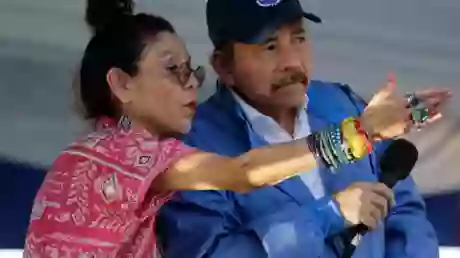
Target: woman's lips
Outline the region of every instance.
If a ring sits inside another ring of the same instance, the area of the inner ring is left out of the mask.
[[[187,108],[187,112],[189,116],[193,116],[195,113],[197,105],[197,102],[196,101],[192,101],[187,104],[183,106]]]
[[[197,106],[197,102],[196,101],[192,101],[187,104],[185,106],[191,109],[195,110]]]

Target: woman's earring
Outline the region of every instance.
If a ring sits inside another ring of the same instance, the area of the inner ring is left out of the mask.
[[[127,131],[131,129],[132,122],[131,121],[127,116],[121,116],[119,122],[118,126],[123,130]]]

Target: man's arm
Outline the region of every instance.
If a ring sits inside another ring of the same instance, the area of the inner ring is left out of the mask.
[[[284,204],[275,211],[271,212],[266,212],[246,223],[240,221],[246,217],[238,213],[238,209],[251,209],[247,207],[235,207],[235,193],[220,191],[192,192],[181,192],[161,210],[157,223],[165,257],[171,258],[200,257],[225,258],[229,257],[248,258],[268,257],[273,258],[296,257],[307,254],[321,254],[324,250],[324,237],[341,231],[344,227],[343,217],[339,216],[332,204],[325,199],[317,203],[317,210],[312,209],[312,203],[301,206],[293,202]]]
[[[423,200],[412,177],[410,177],[405,180],[398,183],[394,188],[396,204],[391,210],[389,215],[386,220],[385,228],[386,258],[434,258],[439,257],[438,250],[438,242],[436,234],[431,224],[426,217],[425,205]],[[389,143],[385,142],[376,150],[377,160]]]

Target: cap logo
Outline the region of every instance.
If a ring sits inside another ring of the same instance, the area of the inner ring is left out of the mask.
[[[277,5],[283,0],[256,0],[256,2],[259,6],[264,7],[272,7]]]

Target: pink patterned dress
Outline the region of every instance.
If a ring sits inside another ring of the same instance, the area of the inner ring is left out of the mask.
[[[49,257],[56,258],[116,258],[151,258],[159,257],[156,247],[155,218],[158,210],[170,197],[172,193],[157,193],[149,186],[158,175],[168,169],[174,162],[196,150],[173,138],[161,138],[150,134],[146,131],[132,126],[119,124],[109,119],[105,119],[98,125],[99,129],[74,143],[61,154],[54,163],[35,199],[24,251],[24,257],[39,258]]]

